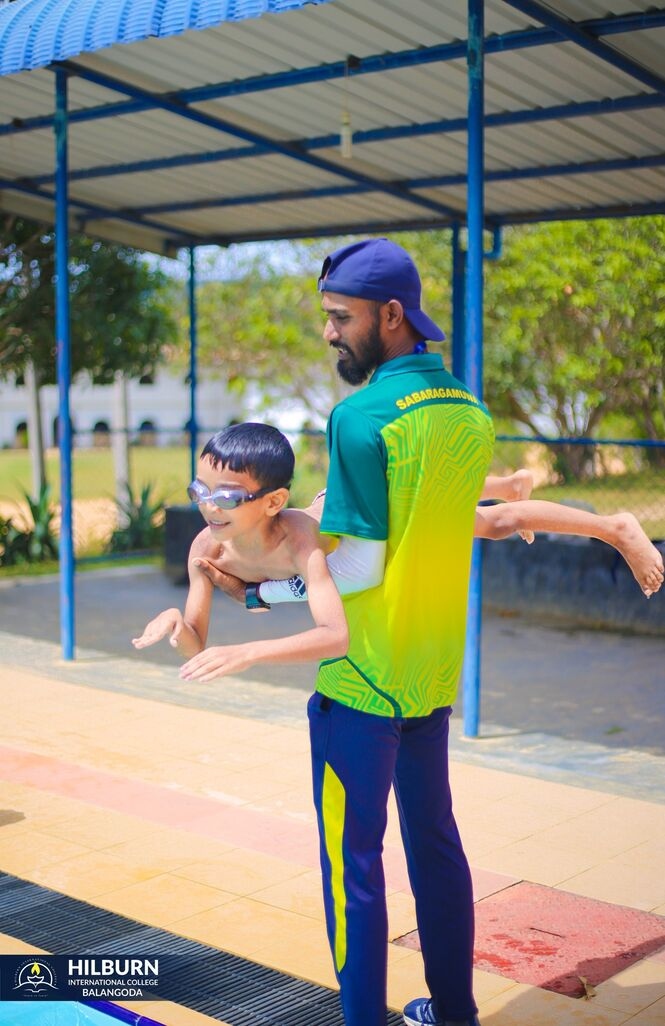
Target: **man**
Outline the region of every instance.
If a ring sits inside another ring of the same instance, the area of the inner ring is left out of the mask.
[[[337,351],[339,376],[353,384],[370,383],[334,407],[328,426],[330,465],[321,532],[341,537],[340,555],[351,545],[358,570],[354,587],[341,589],[351,637],[347,656],[323,661],[308,708],[327,926],[347,1026],[386,1026],[387,921],[382,853],[389,789],[394,785],[416,912],[430,998],[413,1000],[403,1012],[409,1026],[479,1026],[472,991],[473,905],[470,874],[453,815],[448,777],[448,723],[463,657],[469,570],[475,511],[492,453],[493,430],[487,409],[444,369],[441,357],[427,352],[426,340],[441,340],[445,336],[420,308],[421,279],[407,251],[383,238],[346,245],[325,259],[319,283],[326,320],[324,339]],[[281,581],[248,587],[266,604],[288,596]],[[386,570],[363,585],[363,567],[375,566],[378,552]]]

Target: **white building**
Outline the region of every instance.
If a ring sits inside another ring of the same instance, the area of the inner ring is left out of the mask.
[[[187,429],[189,418],[189,383],[184,373],[178,374],[167,368],[159,368],[153,376],[127,382],[128,427],[131,441],[160,445],[180,444],[188,440]],[[93,385],[88,375],[80,374],[71,387],[70,405],[75,447],[108,444],[110,432],[120,426],[116,386]],[[223,382],[207,378],[197,386],[197,418],[200,438],[206,438],[232,421],[245,419],[240,399],[230,395]],[[25,446],[28,420],[29,396],[23,380],[10,379],[0,383],[0,447]],[[48,448],[57,444],[58,389],[54,386],[43,386],[40,391],[44,442]]]

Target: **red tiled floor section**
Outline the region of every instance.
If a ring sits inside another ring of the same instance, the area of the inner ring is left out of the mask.
[[[490,896],[476,904],[476,935],[475,968],[502,975],[517,982],[536,986],[572,997],[581,997],[585,993],[581,976],[593,987],[664,946],[665,940],[665,917],[614,905],[536,884],[522,882]],[[397,943],[419,949],[417,932],[400,939]]]
[[[0,745],[0,775],[3,779],[79,800],[118,812],[135,815],[163,826],[182,829],[238,846],[248,848],[315,868],[319,867],[319,849],[315,826],[237,805],[231,801],[175,792],[171,788],[8,746]],[[384,851],[384,866],[389,889],[409,890],[408,876],[403,851],[387,845]],[[477,900],[515,883],[515,878],[483,869],[473,868],[474,893]]]

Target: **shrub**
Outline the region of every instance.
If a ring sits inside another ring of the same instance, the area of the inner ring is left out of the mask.
[[[127,552],[141,550],[156,550],[161,546],[163,538],[163,522],[164,502],[163,498],[156,499],[151,494],[154,485],[147,483],[141,489],[140,495],[136,496],[131,486],[127,484],[127,497],[123,500],[115,500],[118,506],[120,525],[112,534],[109,543],[109,552]]]
[[[0,566],[8,566],[48,561],[58,558],[58,543],[53,527],[54,514],[50,502],[50,487],[44,484],[37,499],[33,499],[27,492],[23,493],[29,507],[33,520],[33,527],[26,529],[18,528],[11,518],[0,518]]]

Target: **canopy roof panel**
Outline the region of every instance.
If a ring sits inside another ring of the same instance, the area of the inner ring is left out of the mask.
[[[370,0],[94,0],[17,0],[0,10],[0,208],[53,220],[54,166],[54,68],[69,72],[71,210],[73,225],[93,233],[165,253],[188,244],[442,226],[466,221],[466,9],[454,0]],[[489,225],[551,218],[665,211],[665,10],[637,0],[551,0],[486,0],[486,212]],[[349,111],[353,132],[352,158],[342,158],[339,141],[342,112]]]

